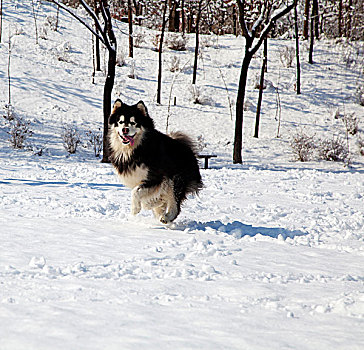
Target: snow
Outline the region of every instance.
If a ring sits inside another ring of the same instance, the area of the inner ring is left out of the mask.
[[[62,145],[62,125],[71,124],[84,132],[102,127],[102,96],[104,76],[100,73],[92,85],[91,38],[89,32],[67,14],[60,12],[60,32],[48,31],[47,38],[35,43],[31,1],[4,1],[3,42],[0,46],[0,102],[3,107],[8,101],[7,70],[9,32],[14,34],[11,60],[12,100],[16,113],[30,121],[33,134],[28,140],[34,149],[45,148],[42,156],[34,155],[34,151],[12,149],[7,139],[5,122],[1,120],[0,137],[0,350],[115,349],[364,349],[364,217],[363,213],[364,161],[356,149],[355,138],[351,137],[352,166],[322,161],[293,163],[289,143],[290,135],[300,128],[322,135],[342,132],[342,122],[332,117],[334,110],[355,114],[363,120],[363,108],[355,101],[355,88],[364,81],[358,65],[343,63],[343,52],[351,48],[348,44],[325,40],[315,44],[314,65],[307,64],[302,53],[302,96],[297,96],[293,89],[295,68],[283,68],[279,60],[279,50],[292,41],[269,40],[268,80],[279,87],[282,107],[281,138],[276,138],[276,89],[267,89],[264,94],[260,139],[252,138],[255,114],[252,107],[245,115],[243,165],[232,165],[232,144],[234,127],[220,70],[224,73],[231,100],[235,99],[244,40],[230,36],[221,37],[204,49],[197,80],[202,92],[213,102],[205,105],[192,104],[189,92],[192,62],[177,76],[168,71],[168,63],[174,55],[180,56],[181,66],[193,58],[193,35],[185,52],[164,51],[162,106],[155,103],[158,54],[151,50],[150,40],[135,50],[135,60],[126,59],[128,65],[118,68],[114,96],[128,103],[145,102],[159,130],[165,131],[171,82],[178,105],[170,107],[169,130],[181,130],[201,139],[205,151],[216,152],[218,157],[210,160],[211,169],[201,170],[205,187],[200,196],[189,199],[175,223],[169,226],[160,225],[146,210],[134,218],[130,213],[130,190],[122,186],[110,165],[100,163],[91,150],[80,147],[75,155],[68,156]],[[38,25],[42,25],[48,15],[55,15],[55,7],[44,1],[38,9]],[[127,37],[117,29],[118,48],[127,48]],[[261,61],[257,56],[250,70],[251,82],[259,70]],[[257,91],[249,84],[246,95],[255,106]],[[135,65],[137,79],[127,78],[132,61]],[[125,24],[117,25],[126,33]],[[58,61],[60,53],[66,60]]]

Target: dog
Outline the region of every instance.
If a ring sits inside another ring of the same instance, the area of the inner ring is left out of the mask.
[[[117,99],[114,104],[109,120],[109,149],[110,159],[123,184],[131,189],[131,214],[136,215],[143,209],[152,210],[155,217],[163,224],[171,223],[180,213],[182,204],[187,198],[188,194],[197,194],[203,187],[195,149],[193,141],[185,134],[178,132],[167,135],[156,130],[153,119],[149,115],[143,100],[134,105],[128,105]]]

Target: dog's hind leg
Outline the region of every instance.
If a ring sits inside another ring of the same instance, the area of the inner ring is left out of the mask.
[[[179,213],[179,210],[176,202],[173,198],[173,201],[171,201],[168,203],[164,212],[160,217],[160,221],[165,224],[172,222],[174,220],[175,220]]]
[[[161,222],[166,224],[171,222],[176,219],[180,212],[180,206],[175,197],[174,190],[173,182],[170,180],[164,183],[162,194],[161,194],[165,203],[164,208],[163,206],[163,211],[159,211],[161,212],[159,219]]]
[[[155,208],[152,208],[153,213],[156,219],[161,220],[162,215],[165,213],[167,204],[164,202],[162,205],[154,207]]]

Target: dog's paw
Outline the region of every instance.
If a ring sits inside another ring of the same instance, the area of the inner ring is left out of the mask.
[[[172,221],[178,216],[173,213],[168,213],[168,212],[160,216],[160,222],[164,224],[168,224],[172,222]]]
[[[141,207],[139,203],[139,205],[137,204],[132,204],[131,209],[131,214],[135,216],[136,215],[141,211]]]
[[[132,190],[131,203],[131,214],[133,215],[137,215],[141,210],[141,203],[139,195],[139,187],[140,186],[136,187]]]

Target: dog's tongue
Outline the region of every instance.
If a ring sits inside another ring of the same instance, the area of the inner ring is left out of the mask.
[[[127,139],[128,139],[128,140],[132,147],[134,145],[134,141],[133,137],[127,135],[123,136]]]

